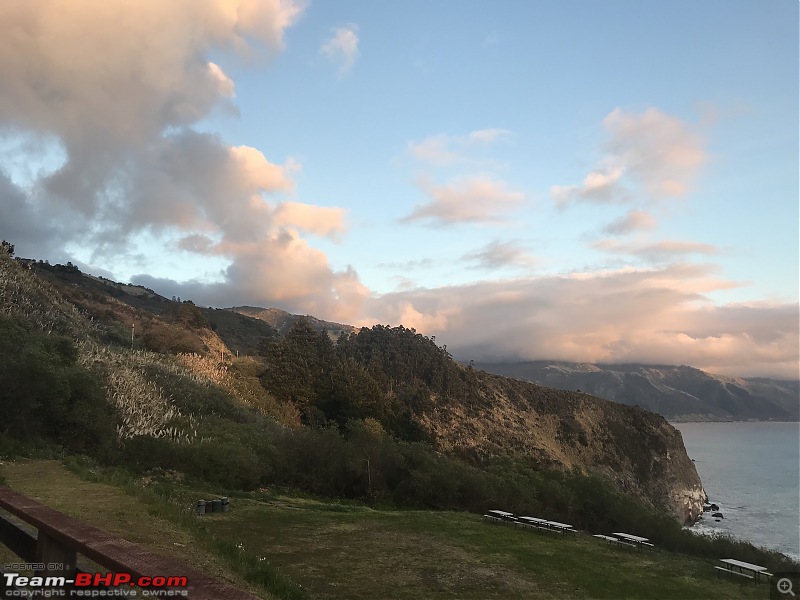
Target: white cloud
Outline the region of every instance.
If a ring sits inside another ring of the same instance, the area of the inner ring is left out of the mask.
[[[550,192],[557,205],[564,206],[573,202],[585,201],[609,203],[614,202],[626,202],[635,196],[643,195],[652,200],[685,196],[690,189],[700,169],[707,160],[703,139],[679,118],[665,114],[655,108],[650,108],[641,114],[628,114],[617,108],[604,118],[603,124],[609,135],[609,139],[605,146],[606,154],[586,177],[581,185],[553,185]]]
[[[217,284],[197,281],[177,282],[173,280],[141,275],[132,278],[133,282],[153,289],[164,295],[178,295],[185,298],[191,298],[197,303],[218,306],[227,306],[244,304],[276,306],[295,312],[318,315],[324,318],[345,322],[356,321],[369,292],[352,269],[333,271],[324,253],[311,247],[293,230],[283,230],[248,242],[224,241],[207,248],[210,253],[236,258],[223,273],[225,279]]]
[[[604,239],[590,244],[596,249],[606,252],[617,254],[626,254],[640,257],[655,263],[661,263],[683,258],[689,255],[697,254],[704,255],[713,255],[719,253],[719,249],[715,246],[703,243],[679,240],[665,240],[648,243],[643,242],[631,243],[625,243],[610,239]]]
[[[431,136],[417,143],[409,142],[408,149],[412,156],[418,160],[436,166],[446,166],[461,160],[461,156],[450,148],[452,138],[443,134]]]
[[[456,135],[438,134],[427,137],[420,142],[408,142],[408,152],[417,160],[438,167],[469,162],[473,153],[477,150],[488,147],[498,142],[511,138],[512,132],[508,130],[497,128],[489,128],[470,132],[466,135]]]
[[[530,269],[537,265],[539,261],[525,250],[522,245],[514,241],[508,241],[494,240],[485,246],[473,252],[467,254],[462,258],[474,264],[470,268],[492,271],[505,268],[519,268]]]
[[[468,136],[469,141],[484,144],[490,144],[509,137],[511,134],[510,130],[495,128],[472,131]]]
[[[603,232],[614,235],[625,235],[637,231],[653,229],[657,224],[655,218],[648,212],[641,210],[629,210],[626,214],[610,223],[603,228]]]
[[[355,24],[350,24],[344,27],[335,28],[333,36],[322,45],[319,51],[337,65],[339,75],[342,76],[351,70],[354,65],[359,53],[359,47],[358,26]]]
[[[425,221],[438,225],[450,225],[458,223],[491,223],[501,221],[503,214],[517,207],[526,198],[523,193],[509,190],[504,182],[487,177],[474,177],[456,180],[446,185],[437,185],[423,178],[418,185],[429,198],[427,202],[416,206],[409,215],[401,219],[401,222]]]
[[[329,207],[322,207],[294,202],[282,202],[276,209],[274,213],[274,219],[277,226],[290,227],[295,227],[306,232],[338,240],[344,233],[346,228],[344,221],[345,210],[341,208]]]

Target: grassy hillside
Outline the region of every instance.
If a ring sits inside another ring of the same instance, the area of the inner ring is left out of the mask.
[[[17,461],[0,464],[0,473],[12,488],[153,550],[166,553],[266,598],[375,599],[461,598],[465,600],[504,599],[609,598],[743,599],[765,597],[767,587],[716,578],[713,560],[701,560],[661,551],[639,551],[614,547],[585,535],[574,539],[488,524],[479,515],[452,512],[385,509],[302,497],[275,490],[231,495],[231,512],[198,517],[190,515],[194,499],[221,494],[221,489],[182,483],[169,474],[132,480],[119,473],[73,463],[74,468],[92,481],[78,477],[53,461]],[[257,570],[264,564],[274,565],[268,570]],[[266,588],[257,582],[267,580]]]

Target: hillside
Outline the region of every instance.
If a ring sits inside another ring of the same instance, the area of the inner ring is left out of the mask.
[[[297,315],[275,308],[266,308],[243,306],[238,306],[226,309],[226,310],[260,320],[268,324],[281,334],[285,334],[298,320],[303,319],[316,331],[327,333],[334,341],[343,333],[352,333],[356,331],[355,327],[343,324],[325,321],[310,315]]]
[[[52,365],[61,364],[64,373],[45,375],[74,381],[75,405],[105,415],[92,423],[98,429],[57,439],[90,453],[94,444],[106,454],[114,456],[113,427],[100,425],[116,421],[116,437],[126,444],[122,452],[142,467],[169,465],[208,477],[202,458],[211,450],[202,440],[228,440],[237,463],[216,476],[246,487],[270,480],[292,482],[317,493],[352,496],[388,494],[425,505],[480,510],[491,495],[483,482],[467,494],[457,477],[502,477],[504,460],[514,460],[512,468],[603,477],[615,490],[636,496],[686,522],[696,518],[706,495],[678,432],[657,415],[574,392],[567,392],[494,376],[461,365],[429,339],[409,329],[378,326],[352,333],[343,328],[332,342],[331,324],[295,318],[281,336],[274,327],[246,315],[197,307],[189,301],[170,300],[144,288],[123,285],[82,274],[75,267],[18,261],[0,255],[0,296],[10,338],[35,342]],[[303,468],[276,465],[275,452],[283,460],[299,460],[305,444],[331,444],[346,458],[355,439],[372,439],[378,446],[365,482],[363,467],[329,482],[307,478]],[[452,468],[454,496],[442,482],[426,481],[428,468],[443,476]],[[42,366],[40,357],[10,357],[18,370]],[[55,424],[44,422],[29,430],[47,438]],[[54,346],[36,331],[67,336]],[[344,440],[320,438],[316,431],[332,429]],[[439,464],[430,450],[441,452],[453,463]],[[60,400],[47,395],[42,401],[53,410]],[[61,352],[68,339],[80,340],[76,348]],[[560,492],[538,504],[562,502]],[[273,455],[265,471],[262,460]]]
[[[545,361],[513,363],[481,363],[477,366],[489,372],[566,390],[579,390],[595,396],[628,405],[639,406],[674,421],[705,421],[770,420],[797,421],[800,416],[800,380],[789,381],[760,378],[734,378],[718,376],[687,366],[662,366],[635,364],[619,365],[591,364]]]

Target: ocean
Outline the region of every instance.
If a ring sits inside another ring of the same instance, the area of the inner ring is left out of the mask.
[[[672,423],[682,434],[688,455],[692,458],[710,501],[719,506],[724,518],[717,522],[707,512],[693,529],[699,533],[723,532],[736,538],[785,553],[796,560],[800,560],[800,425],[796,423],[758,422],[738,422],[734,423]]]

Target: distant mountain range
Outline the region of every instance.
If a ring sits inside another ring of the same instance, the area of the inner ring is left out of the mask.
[[[546,361],[531,361],[512,363],[475,363],[476,367],[492,373],[565,390],[579,391],[628,405],[635,405],[659,414],[672,421],[728,421],[761,420],[800,421],[800,381],[762,378],[733,378],[714,375],[689,366],[670,366],[635,364],[610,365]]]

